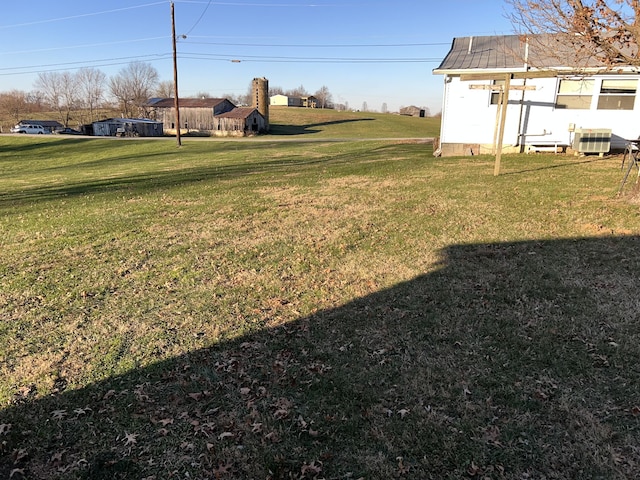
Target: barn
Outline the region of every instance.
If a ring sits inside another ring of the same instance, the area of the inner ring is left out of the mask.
[[[221,114],[214,117],[214,127],[210,133],[215,136],[244,136],[266,132],[266,121],[262,114],[260,114],[256,108],[250,107],[238,107],[230,111]]]
[[[214,117],[221,114],[228,112],[236,108],[234,104],[227,99],[221,98],[179,98],[181,128],[190,131],[192,130],[210,132],[215,130],[217,126],[214,122]],[[162,122],[168,132],[175,131],[175,98],[155,98],[148,101],[146,107],[149,109],[150,117]]]

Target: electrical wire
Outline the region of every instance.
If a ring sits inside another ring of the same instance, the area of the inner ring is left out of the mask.
[[[188,36],[199,23],[202,19],[207,11],[211,4],[212,0],[209,0],[206,6],[200,16],[196,21],[194,25],[189,29],[185,35]]]
[[[110,10],[76,15],[36,21],[17,24],[0,26],[0,29],[5,29],[29,26],[48,23],[52,23],[60,21],[64,21],[72,19],[83,18],[91,16],[95,16],[129,10],[154,6],[167,3],[163,1],[140,5],[126,7]]]
[[[235,46],[258,47],[308,48],[374,48],[397,47],[412,47],[435,46],[441,46],[450,45],[450,42],[426,43],[410,43],[388,44],[278,44],[256,43],[241,43],[211,42],[184,41],[180,43],[225,46]],[[199,37],[195,36],[189,38],[210,38],[208,37]]]

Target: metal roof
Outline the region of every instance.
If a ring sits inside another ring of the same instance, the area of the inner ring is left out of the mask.
[[[190,107],[212,108],[228,100],[224,98],[179,98],[179,103],[181,108]],[[175,107],[175,98],[164,98],[160,99],[154,98],[149,101],[147,105],[152,107],[167,108],[171,108]]]
[[[230,111],[215,116],[218,118],[243,119],[248,118],[256,109],[252,107],[237,107]]]
[[[450,50],[438,68],[434,69],[433,73],[440,74],[482,72],[523,72],[531,70],[577,71],[600,71],[608,69],[601,60],[590,55],[588,50],[578,48],[576,43],[567,42],[567,37],[551,34],[539,34],[526,37],[518,35],[455,37]],[[617,69],[624,71],[629,66],[619,65]]]
[[[524,69],[525,48],[518,35],[503,36],[458,37],[454,39],[450,51],[440,65],[435,71],[482,69]]]

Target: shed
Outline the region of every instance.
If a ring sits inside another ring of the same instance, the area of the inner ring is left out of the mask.
[[[230,111],[217,115],[214,119],[214,128],[211,133],[216,136],[241,136],[252,135],[264,132],[266,129],[266,122],[262,114],[260,114],[256,108],[250,107],[238,107]]]
[[[91,123],[94,136],[137,136],[146,137],[163,136],[163,123],[150,119],[130,118],[111,118]]]

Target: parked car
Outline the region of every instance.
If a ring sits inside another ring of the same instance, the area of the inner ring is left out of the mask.
[[[34,134],[45,134],[46,132],[43,126],[39,125],[23,124],[19,124],[9,130],[11,133]]]
[[[66,127],[68,128],[63,128],[59,130],[55,130],[54,133],[57,134],[76,135],[82,135],[82,132],[79,131],[71,128]]]

